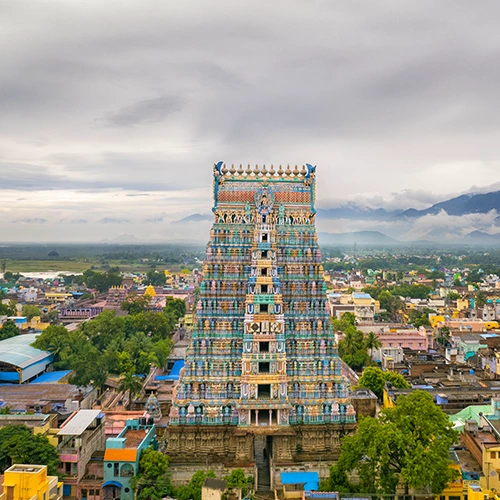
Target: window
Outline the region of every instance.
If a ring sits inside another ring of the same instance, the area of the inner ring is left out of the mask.
[[[267,277],[268,273],[267,275],[267,268],[262,268],[261,271],[261,276]]]
[[[262,242],[268,242],[268,235],[267,233],[263,233],[262,236]]]
[[[268,362],[259,362],[259,373],[269,373],[270,371],[270,363]]]
[[[262,251],[261,254],[261,258],[263,259],[267,259],[268,257],[268,251],[266,250],[264,251]]]
[[[269,351],[269,342],[260,342],[259,345],[259,352],[264,353],[270,352]]]
[[[269,384],[259,384],[258,387],[258,398],[267,399],[271,398],[271,385]]]
[[[490,458],[492,459],[496,459],[497,457],[496,451],[491,451],[490,454]]]
[[[261,285],[261,293],[266,294],[268,293],[268,285]]]
[[[114,476],[118,477],[119,475],[119,463],[114,463],[113,466],[114,469],[113,470]]]

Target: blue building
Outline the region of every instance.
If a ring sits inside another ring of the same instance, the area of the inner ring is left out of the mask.
[[[140,456],[142,451],[150,446],[156,446],[156,429],[152,419],[141,418],[127,420],[126,426],[120,434],[115,438],[108,438],[106,442],[106,447],[104,457],[104,471],[103,498],[110,498],[124,500],[133,500],[134,494],[130,482],[131,478],[138,473]]]
[[[8,382],[15,383],[23,383],[32,379],[45,371],[48,366],[53,360],[53,355],[52,353],[31,347],[37,336],[36,334],[22,334],[11,338],[0,341],[0,383]]]

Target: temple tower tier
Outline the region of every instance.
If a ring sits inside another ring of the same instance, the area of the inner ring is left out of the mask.
[[[214,221],[207,248],[193,334],[170,413],[167,435],[167,452],[174,461],[192,457],[202,461],[204,456],[244,463],[253,460],[252,435],[275,436],[274,459],[279,462],[333,457],[337,454],[340,435],[355,428],[355,413],[350,401],[350,383],[342,373],[326,301],[326,288],[315,226],[315,167],[308,164],[301,168],[229,168],[219,162],[214,167],[213,189],[214,201]]]

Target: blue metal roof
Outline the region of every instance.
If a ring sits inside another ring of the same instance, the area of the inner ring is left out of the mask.
[[[31,382],[31,384],[50,383],[56,383],[70,373],[71,373],[71,370],[65,370],[63,371],[56,371],[44,373],[37,378]]]
[[[367,293],[359,292],[353,292],[352,295],[353,298],[364,299],[362,298],[366,299],[371,298],[371,295]]]
[[[316,472],[280,472],[281,480],[283,485],[290,484],[303,484],[306,491],[314,491],[319,489],[319,474]]]
[[[184,366],[184,360],[178,360],[176,361],[175,361],[174,365],[169,374],[169,375],[157,376],[156,375],[155,380],[179,380],[180,376],[180,371]]]

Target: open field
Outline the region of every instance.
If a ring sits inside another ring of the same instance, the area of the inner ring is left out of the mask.
[[[72,273],[80,273],[91,268],[97,271],[105,271],[111,267],[118,267],[121,272],[140,273],[145,273],[152,269],[163,270],[167,269],[173,272],[179,272],[186,266],[180,266],[176,264],[140,262],[129,262],[118,260],[109,260],[104,263],[96,259],[83,259],[65,260],[35,260],[37,259],[16,260],[4,259],[6,263],[6,271],[10,271],[14,273],[61,271]]]
[[[19,272],[44,272],[51,271],[82,272],[90,268],[93,264],[92,262],[65,260],[12,260],[6,259],[6,270],[16,273]]]

